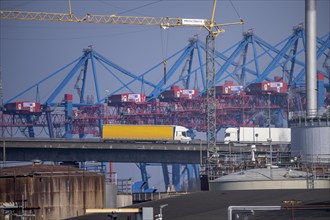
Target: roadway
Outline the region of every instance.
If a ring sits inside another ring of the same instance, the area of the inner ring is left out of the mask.
[[[91,161],[106,162],[110,161],[115,162],[131,162],[136,163],[140,162],[153,163],[176,163],[195,164],[200,163],[201,159],[205,161],[207,152],[206,151],[207,146],[206,142],[198,141],[189,144],[179,143],[157,143],[143,142],[139,143],[125,142],[105,142],[101,139],[37,139],[15,138],[9,138],[0,140],[0,160],[3,161],[3,155],[5,151],[6,161],[30,161],[34,160],[51,161]],[[217,143],[218,150],[225,152],[250,152],[252,148],[241,146],[232,146],[222,143]],[[262,151],[266,151],[268,146],[256,147]]]

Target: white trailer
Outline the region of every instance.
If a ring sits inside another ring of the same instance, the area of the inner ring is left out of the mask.
[[[228,128],[225,130],[225,134],[224,143],[231,143],[254,144],[266,144],[270,142],[270,141],[275,144],[290,144],[291,142],[291,129],[289,128],[271,128],[249,127],[240,127],[238,128]]]

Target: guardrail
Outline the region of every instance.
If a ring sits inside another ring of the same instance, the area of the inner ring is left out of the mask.
[[[289,112],[289,118],[291,125],[295,125],[316,126],[330,126],[330,107],[327,108],[327,109],[320,111],[315,111],[315,113],[311,114],[307,114],[309,113],[305,111]]]

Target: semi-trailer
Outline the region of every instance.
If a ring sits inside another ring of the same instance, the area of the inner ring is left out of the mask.
[[[233,143],[252,144],[257,143],[262,144],[266,144],[270,142],[277,144],[290,144],[291,142],[291,129],[289,128],[268,128],[262,127],[264,128],[258,127],[240,127],[236,128],[229,128],[225,129],[225,132],[224,143],[228,144],[229,143]]]
[[[125,124],[119,125],[111,124],[103,125],[102,133],[102,137],[106,142],[106,140],[115,141],[130,141],[139,142],[143,141],[156,142],[173,142],[188,143],[191,141],[191,137],[189,135],[188,128],[182,126],[172,125],[131,125]]]

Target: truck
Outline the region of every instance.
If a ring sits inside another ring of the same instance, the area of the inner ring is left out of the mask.
[[[188,133],[189,129],[185,127],[176,125],[132,125],[124,124],[120,125],[110,124],[104,124],[102,131],[102,136],[103,140],[108,141],[118,141],[141,142],[173,142],[188,143],[192,140]]]
[[[291,129],[289,128],[277,128],[257,127],[240,127],[236,128],[229,128],[225,129],[225,132],[224,143],[228,144],[229,143],[253,144],[266,144],[272,142],[270,143],[277,144],[290,144],[291,142]]]

